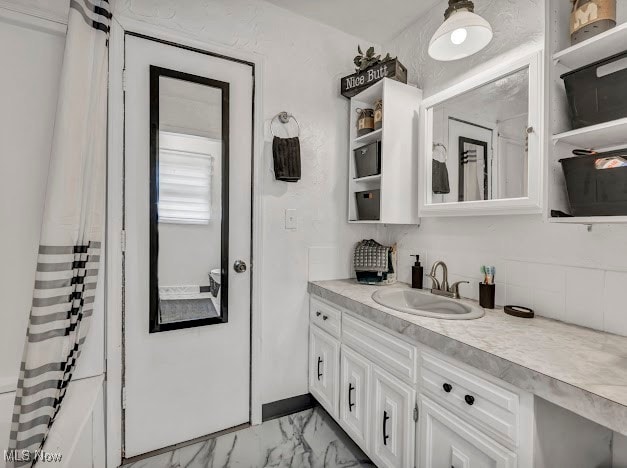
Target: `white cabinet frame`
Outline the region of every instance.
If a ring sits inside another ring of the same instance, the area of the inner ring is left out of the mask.
[[[443,91],[423,100],[421,107],[420,124],[421,128],[420,157],[421,190],[419,204],[421,217],[526,214],[542,213],[543,197],[543,171],[545,156],[545,145],[546,135],[544,120],[543,52],[539,50],[531,55],[519,56],[497,66],[477,74]],[[441,203],[433,203],[432,182],[432,162],[434,107],[450,99],[463,94],[505,76],[524,69],[529,69],[529,125],[533,130],[529,135],[528,176],[528,197],[507,199]]]

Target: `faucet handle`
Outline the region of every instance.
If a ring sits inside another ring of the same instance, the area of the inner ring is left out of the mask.
[[[459,289],[459,285],[462,284],[467,283],[465,284],[470,284],[470,282],[468,281],[457,281],[459,282],[454,282],[450,287],[449,292],[453,293],[453,298],[458,299],[460,298]]]
[[[428,277],[432,280],[432,289],[440,290],[441,288],[439,280],[432,274],[425,275]]]

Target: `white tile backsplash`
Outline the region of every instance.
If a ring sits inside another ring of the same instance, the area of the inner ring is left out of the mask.
[[[525,307],[533,308],[533,303],[532,292],[530,288],[521,286],[511,285],[507,284],[506,287],[506,292],[505,296],[507,305],[517,305]],[[506,305],[504,304],[498,304],[501,305]]]
[[[425,275],[435,260],[444,260],[449,268],[449,283],[462,280],[472,281],[470,285],[462,285],[459,290],[463,297],[478,299],[478,284],[482,279],[479,269],[482,264],[497,264],[496,284],[496,304],[501,306],[506,304],[517,305],[533,308],[537,315],[578,325],[627,336],[627,295],[622,291],[627,290],[627,272],[578,267],[533,261],[513,260],[504,260],[489,262],[485,253],[481,254],[436,251],[423,253]],[[425,287],[430,287],[430,281],[425,277]]]
[[[625,292],[627,288],[627,272],[606,271],[605,278],[603,299],[604,311],[604,324],[603,329],[606,331],[627,336],[627,298]]]
[[[537,289],[538,290],[534,290],[533,304],[533,308],[536,314],[549,318],[557,320],[564,320],[565,308],[565,295],[564,291],[558,292],[554,292]]]
[[[566,281],[566,271],[563,266],[553,265],[554,264],[530,263],[531,288],[538,289],[547,292],[558,293],[564,296]]]
[[[532,287],[532,270],[531,265],[527,262],[513,261],[509,261],[506,263],[507,273],[507,284],[519,287],[528,288]]]
[[[351,267],[350,260],[338,247],[309,247],[308,252],[308,277],[309,281],[319,281],[351,277]]]
[[[603,317],[604,309],[603,304],[604,278],[605,272],[602,270],[568,267],[566,270],[566,296],[564,320],[568,322],[587,327],[602,330],[603,328]]]

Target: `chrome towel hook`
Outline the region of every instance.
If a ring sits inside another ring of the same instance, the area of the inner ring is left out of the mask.
[[[271,134],[276,137],[277,136],[274,130],[274,125],[278,119],[279,123],[286,125],[292,120],[297,124],[298,130],[296,137],[300,136],[301,129],[298,120],[291,114],[285,111],[282,111],[274,116],[271,121],[270,128]]]

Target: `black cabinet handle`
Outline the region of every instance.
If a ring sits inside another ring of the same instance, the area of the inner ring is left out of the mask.
[[[318,318],[321,314],[321,312],[319,311],[318,312],[317,310],[316,315]]]
[[[321,357],[318,357],[317,367],[318,379],[319,380],[321,379],[322,375],[321,371],[320,370],[320,365],[321,365],[323,361]]]
[[[465,397],[464,398],[466,403],[471,406],[474,404],[475,400],[475,399],[473,396],[469,395],[465,395]]]
[[[352,409],[355,405],[356,404],[352,402],[352,393],[355,389],[355,385],[354,387],[351,382],[350,384],[349,382],[348,397],[349,412],[352,412]]]
[[[389,417],[387,411],[384,411],[383,421],[382,428],[383,441],[384,445],[387,445],[387,440],[389,439],[389,435],[387,433],[387,421],[391,418]]]
[[[450,393],[452,390],[452,385],[448,383],[444,383],[443,385],[443,389],[446,393]]]

